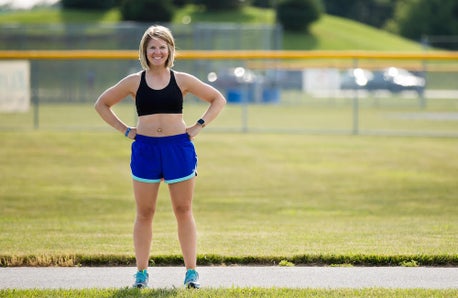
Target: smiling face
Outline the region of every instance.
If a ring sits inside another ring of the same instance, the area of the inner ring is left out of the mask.
[[[165,27],[161,26],[152,26],[146,30],[140,43],[139,52],[139,56],[142,67],[146,70],[154,66],[163,66],[168,68],[172,67],[174,63],[175,51],[175,46],[174,39],[169,29]]]
[[[166,42],[159,38],[153,38],[148,42],[146,50],[146,56],[148,61],[148,65],[151,67],[156,66],[165,66],[166,68],[166,63],[169,56],[168,44]]]

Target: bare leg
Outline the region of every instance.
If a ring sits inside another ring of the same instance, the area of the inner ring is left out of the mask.
[[[174,213],[178,224],[178,236],[186,268],[188,269],[192,269],[196,268],[197,250],[197,245],[196,226],[192,211],[192,203],[195,179],[194,177],[192,179],[181,182],[170,184],[169,187]]]
[[[148,267],[152,238],[152,223],[155,210],[159,187],[160,183],[152,183],[154,184],[140,182],[133,180],[134,193],[136,202],[136,216],[133,235],[137,269],[142,270],[149,268]]]

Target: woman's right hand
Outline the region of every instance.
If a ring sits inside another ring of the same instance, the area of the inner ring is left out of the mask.
[[[126,136],[127,137],[130,139],[135,140],[136,134],[137,136],[137,131],[136,127],[129,127],[130,129]]]

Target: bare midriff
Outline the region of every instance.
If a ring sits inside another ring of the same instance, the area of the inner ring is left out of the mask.
[[[186,125],[183,119],[183,114],[155,114],[151,115],[139,116],[137,124],[137,134],[154,137],[169,136],[183,134],[186,132]]]

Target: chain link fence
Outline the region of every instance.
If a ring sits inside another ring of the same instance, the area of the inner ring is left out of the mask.
[[[176,59],[175,70],[191,73],[222,91],[229,103],[220,118],[209,127],[210,131],[283,133],[356,134],[442,136],[458,137],[458,59],[439,60],[372,58],[347,59],[337,56],[328,58],[286,59],[279,58],[249,59],[245,58],[197,59]],[[40,129],[76,130],[110,129],[98,117],[92,107],[98,95],[126,75],[141,69],[137,59],[67,59],[49,60],[32,59],[20,62],[24,65],[19,70],[3,71],[0,76],[0,109],[0,129]],[[100,49],[105,50],[136,50],[140,39],[147,25],[125,24],[121,26],[63,26],[52,28],[11,28],[1,33],[1,50],[50,50]],[[213,25],[171,26],[177,41],[178,50],[254,50],[278,49],[281,32],[280,28],[265,26],[247,26],[227,24],[219,27]],[[185,120],[191,123],[203,112],[205,105],[190,95],[185,102]],[[131,125],[135,125],[136,117],[132,100],[126,100],[115,108],[120,116]],[[4,108],[13,105],[14,91],[29,91],[29,94],[15,95],[20,100],[28,96],[31,102],[16,113]],[[1,66],[10,61],[0,60]]]

